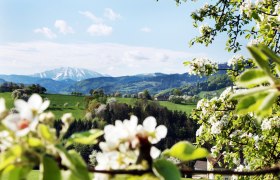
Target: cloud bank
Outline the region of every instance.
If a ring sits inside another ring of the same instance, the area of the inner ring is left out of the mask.
[[[161,72],[166,73],[182,73],[186,72],[186,68],[183,65],[183,61],[201,55],[165,49],[131,46],[119,44],[106,43],[94,44],[87,43],[85,44],[64,44],[44,41],[42,42],[34,42],[18,43],[0,44],[0,64],[1,62],[0,70],[1,74],[30,74],[59,67],[67,66],[91,69],[98,72],[115,76],[128,75],[143,73]]]

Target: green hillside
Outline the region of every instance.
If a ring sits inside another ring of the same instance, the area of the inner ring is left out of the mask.
[[[41,96],[44,98],[48,98],[51,102],[50,107],[47,109],[54,113],[57,119],[61,117],[64,113],[72,113],[75,118],[77,119],[81,119],[83,118],[85,114],[84,103],[84,97],[82,96],[61,95],[56,94],[46,94]],[[0,93],[0,97],[4,98],[6,100],[6,104],[7,108],[12,108],[13,106],[13,100],[11,96],[11,93]],[[65,103],[69,104],[66,106],[64,106]],[[79,107],[78,108],[77,103],[79,103]]]
[[[175,110],[180,111],[182,111],[188,113],[188,114],[191,113],[192,109],[196,107],[196,105],[192,104],[194,105],[188,105],[176,104],[171,102],[165,101],[158,101],[160,105],[166,107],[170,110],[175,111]],[[134,98],[117,98],[117,101],[121,103],[125,103],[129,105],[132,105],[138,100]]]

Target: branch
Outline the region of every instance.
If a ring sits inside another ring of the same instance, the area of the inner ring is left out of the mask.
[[[243,171],[225,170],[214,170],[210,171],[204,170],[195,170],[181,169],[181,173],[184,174],[213,174],[230,175],[235,175],[252,176],[260,175],[271,174],[279,174],[280,172],[280,168],[279,166],[275,166],[275,167],[265,169],[254,171]]]
[[[205,170],[192,170],[185,168],[180,169],[180,170],[183,175],[192,174],[212,174],[231,175],[235,175],[252,176],[270,174],[279,174],[280,172],[280,167],[279,165],[274,167],[255,171],[244,171],[224,170],[209,170],[211,171]],[[89,166],[88,169],[91,172],[96,173],[111,174],[109,175],[123,174],[138,175],[142,175],[148,173],[152,173],[152,171],[151,169],[145,170],[97,170],[93,167]]]

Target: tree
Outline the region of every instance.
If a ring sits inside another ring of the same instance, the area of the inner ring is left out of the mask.
[[[199,28],[200,33],[201,34],[190,41],[191,46],[195,43],[205,44],[207,46],[213,42],[219,33],[227,33],[228,38],[226,45],[227,50],[236,52],[241,49],[241,45],[240,40],[244,38],[251,41],[249,44],[257,44],[261,43],[267,45],[276,52],[280,53],[280,2],[277,0],[266,0],[251,2],[251,0],[232,0],[228,1],[222,0],[218,0],[214,1],[211,1],[211,4],[206,4],[202,7],[191,14],[192,19],[194,20],[193,24],[195,28]],[[181,3],[183,0],[176,0],[177,3]],[[205,23],[200,26],[198,25],[201,23]],[[212,25],[206,25],[207,22]]]
[[[193,113],[193,118],[196,119],[200,127],[196,133],[198,144],[212,146],[211,150],[213,157],[223,156],[224,165],[229,168],[235,168],[243,170],[253,170],[271,166],[280,162],[280,145],[279,147],[280,127],[279,112],[280,108],[276,100],[279,95],[279,75],[280,59],[277,55],[280,51],[280,2],[277,0],[264,1],[236,0],[228,1],[218,0],[204,6],[191,14],[194,21],[194,26],[200,30],[200,36],[196,37],[190,41],[191,45],[198,43],[209,45],[213,42],[218,34],[222,33],[226,33],[228,37],[226,47],[228,51],[237,52],[241,47],[240,39],[244,38],[248,40],[249,49],[254,59],[246,59],[242,56],[234,56],[228,63],[229,68],[228,75],[233,81],[233,85],[225,90],[219,97],[215,97],[210,100],[204,99],[200,100],[197,105],[197,109]],[[197,58],[192,61],[185,64],[192,67],[188,69],[193,73],[199,75],[209,75],[214,73],[218,69],[215,63],[203,62],[198,63]],[[257,177],[257,179],[277,179],[277,177],[272,175],[267,175],[264,177]],[[210,21],[211,26],[202,24],[199,28],[199,23],[204,23]],[[271,51],[262,45],[268,45]]]

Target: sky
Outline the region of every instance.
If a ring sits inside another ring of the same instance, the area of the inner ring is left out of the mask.
[[[157,72],[168,73],[183,73],[187,71],[182,62],[198,57],[207,57],[217,62],[225,62],[234,55],[225,51],[226,36],[221,34],[209,48],[202,45],[189,46],[188,42],[200,33],[192,25],[190,13],[201,6],[205,2],[188,2],[177,6],[174,0],[128,0],[22,0],[0,0],[0,74],[18,74],[27,75],[61,67],[69,67],[84,68],[113,76],[118,76]]]

